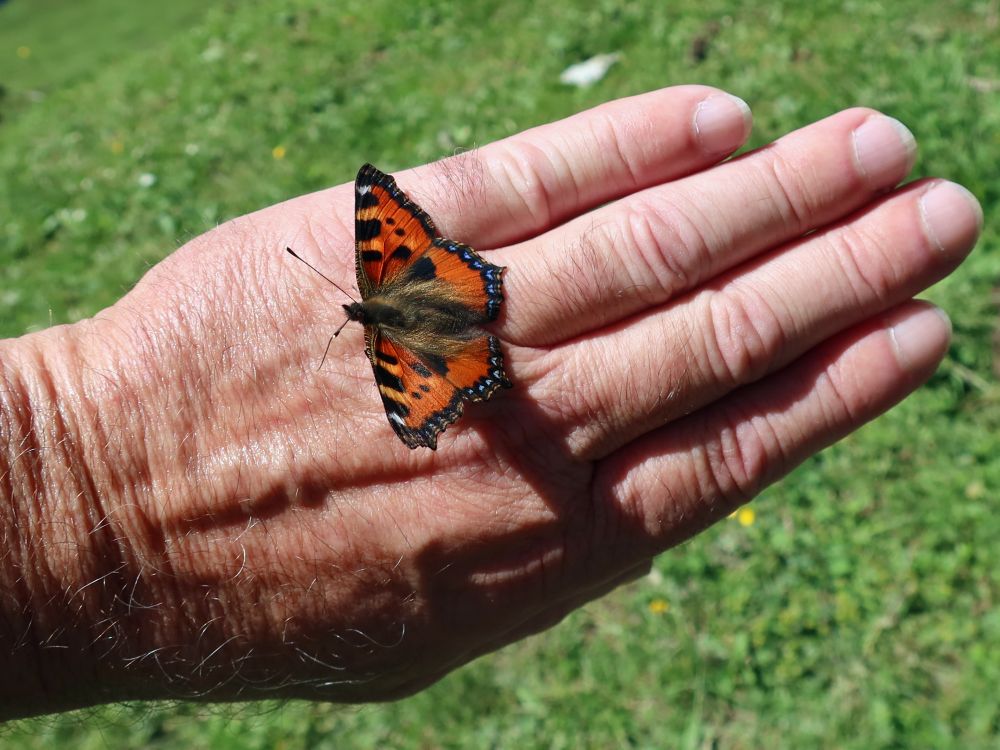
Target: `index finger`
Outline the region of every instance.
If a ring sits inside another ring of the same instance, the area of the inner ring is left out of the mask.
[[[722,160],[742,145],[750,131],[751,111],[742,100],[712,87],[686,84],[616,100],[551,123],[545,124],[462,154],[394,174],[398,185],[431,216],[444,235],[482,250],[502,246],[534,236],[574,216],[635,191],[686,175]],[[337,222],[335,236],[352,225],[354,193],[351,184],[346,184],[299,198],[294,202],[309,215],[312,228],[328,232],[323,220]]]
[[[750,133],[751,113],[744,101],[712,87],[691,85],[667,88],[606,103],[558,121],[542,125],[466,153],[398,174],[399,183],[434,217],[445,234],[482,250],[524,240],[604,203],[699,170],[720,161],[742,145]]]

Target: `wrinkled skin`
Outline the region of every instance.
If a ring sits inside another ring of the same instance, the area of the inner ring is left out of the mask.
[[[351,183],[309,195],[231,221],[185,245],[149,272],[120,302],[91,319],[1,344],[7,504],[4,577],[9,653],[5,699],[11,716],[113,700],[178,696],[223,700],[289,696],[345,701],[389,699],[417,690],[471,659],[557,622],[569,611],[648,571],[653,556],[715,522],[812,454],[884,411],[929,377],[948,348],[948,319],[912,296],[955,269],[975,242],[982,214],[966,191],[936,179],[897,187],[913,164],[913,144],[888,119],[869,109],[843,111],[733,161],[721,163],[749,134],[749,113],[716,89],[687,85],[620,100],[435,164],[396,173],[398,182],[434,219],[443,232],[505,267],[505,305],[497,324],[513,389],[475,407],[440,437],[438,451],[406,449],[387,423],[364,351],[361,325],[349,324],[317,372],[328,334],[343,321],[343,296],[283,251],[291,246],[348,289],[355,289]]]

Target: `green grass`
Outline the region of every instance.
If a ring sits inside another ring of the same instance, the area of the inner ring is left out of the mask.
[[[137,3],[132,0],[86,0],[82,2],[70,2],[66,0],[11,0],[7,6],[0,6],[0,84],[7,88],[6,101],[0,100],[0,114],[16,105],[25,106],[55,91],[95,77],[127,56],[156,44],[200,20],[208,4],[203,0],[172,0],[168,3]]]
[[[758,499],[752,526],[729,520],[659,559],[653,575],[575,614],[555,630],[470,665],[419,696],[392,705],[349,708],[302,703],[244,708],[120,707],[14,725],[0,740],[11,747],[473,747],[980,748],[1000,745],[1000,601],[1000,518],[995,511],[1000,483],[1000,396],[993,368],[1000,239],[991,215],[1000,194],[1000,49],[996,2],[831,2],[780,5],[717,0],[481,3],[289,0],[220,3],[190,23],[164,24],[165,38],[106,55],[95,16],[80,8],[117,7],[121,28],[142,27],[139,2],[47,0],[45,13],[26,12],[36,1],[16,0],[0,8],[0,80],[16,105],[0,128],[0,335],[12,335],[90,314],[119,297],[147,267],[184,241],[231,216],[349,178],[366,159],[393,170],[484,142],[612,98],[682,81],[718,84],[744,97],[755,110],[755,145],[844,107],[862,103],[880,108],[908,123],[921,145],[917,174],[944,175],[970,186],[986,207],[987,225],[978,252],[929,295],[953,315],[956,338],[948,361],[931,384],[889,415],[812,461]],[[584,92],[559,86],[559,71],[591,54],[618,50],[624,55],[602,83]],[[38,55],[16,59],[16,46],[45,38],[73,57],[76,75]],[[65,12],[78,38],[57,40],[53,30]],[[45,98],[21,96],[20,71]],[[708,43],[703,61],[691,54],[697,38]],[[649,609],[655,598],[670,603],[666,613]],[[138,184],[145,173],[156,176],[151,188]]]

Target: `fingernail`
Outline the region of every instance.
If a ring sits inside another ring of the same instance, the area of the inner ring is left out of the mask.
[[[919,205],[924,225],[930,241],[943,253],[964,253],[974,246],[983,225],[983,213],[980,204],[974,195],[962,186],[955,183],[942,181],[931,188],[920,198]]]
[[[725,154],[733,151],[743,144],[749,134],[752,122],[752,115],[749,107],[742,99],[727,93],[716,93],[703,100],[697,105],[694,115],[693,125],[696,138],[704,150],[711,154]]]
[[[920,303],[922,309],[914,311],[912,307],[900,313],[902,317],[890,327],[889,334],[894,346],[898,361],[907,370],[919,370],[943,356],[951,337],[951,321],[943,310],[927,303]]]
[[[854,131],[853,136],[855,156],[858,168],[872,187],[879,188],[892,187],[901,181],[909,172],[915,161],[917,145],[913,135],[900,121],[884,115],[878,114],[870,117]]]

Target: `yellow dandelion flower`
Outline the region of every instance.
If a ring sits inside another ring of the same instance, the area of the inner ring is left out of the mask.
[[[124,143],[119,139],[113,139],[110,144],[110,149],[112,153],[117,155],[123,153],[124,149]]]
[[[651,601],[648,606],[649,611],[653,614],[661,615],[667,613],[670,608],[669,602],[660,598],[658,598]]]
[[[965,487],[965,494],[968,499],[980,499],[985,493],[985,486],[980,480],[974,480]]]
[[[754,510],[749,507],[742,507],[737,512],[737,519],[741,526],[748,527],[752,525],[755,521],[756,515]]]
[[[276,160],[281,160],[285,157],[286,153],[286,148],[282,145],[276,145],[272,150],[272,157]]]
[[[27,46],[19,46],[16,51],[17,57],[21,59],[28,59],[31,55],[31,48]]]

